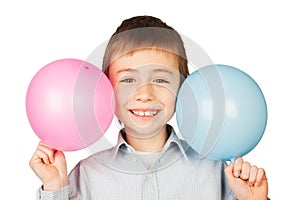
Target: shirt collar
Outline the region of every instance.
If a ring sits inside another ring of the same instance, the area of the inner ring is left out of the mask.
[[[162,154],[163,153],[167,151],[171,148],[178,148],[186,160],[187,158],[186,151],[188,148],[189,147],[186,142],[183,141],[179,139],[171,125],[167,125],[167,133],[171,134],[170,135],[164,146],[162,150]],[[111,149],[112,150],[111,154],[112,153],[111,159],[108,159],[107,161],[115,159],[115,158],[120,150],[129,152],[130,153],[134,153],[135,151],[133,147],[126,142],[125,137],[125,130],[123,129],[121,129],[119,133],[118,140],[116,146]]]
[[[164,146],[162,150],[162,152],[164,152],[171,148],[175,145],[179,149],[181,153],[184,157],[186,160],[187,158],[186,151],[189,147],[185,141],[179,139],[172,126],[171,125],[167,125],[167,132],[171,133],[170,134],[170,135]]]

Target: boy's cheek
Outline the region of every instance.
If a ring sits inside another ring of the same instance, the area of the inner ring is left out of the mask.
[[[134,92],[134,90],[129,88],[115,87],[114,91],[115,93],[116,101],[119,103],[124,103],[128,102],[131,98]]]
[[[169,99],[169,101],[175,100],[177,96],[178,91],[178,87],[174,86],[168,86],[170,87],[166,87],[157,89],[158,90],[154,93],[159,94],[159,98]]]
[[[113,78],[109,78],[110,81],[113,88],[115,88],[117,85],[117,81]]]

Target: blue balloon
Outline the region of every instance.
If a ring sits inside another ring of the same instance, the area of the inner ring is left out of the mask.
[[[199,153],[200,156],[215,160],[220,160],[224,161],[233,160],[237,157],[243,156],[251,151],[260,141],[265,131],[267,120],[267,108],[265,99],[263,94],[257,83],[248,75],[244,72],[236,68],[225,65],[210,65],[199,69],[190,74],[183,83],[178,93],[176,105],[176,118],[179,129],[183,137],[192,148]]]

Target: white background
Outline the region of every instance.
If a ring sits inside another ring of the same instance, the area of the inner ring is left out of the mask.
[[[137,15],[152,15],[162,19],[179,31],[178,32],[191,38],[207,52],[214,62],[238,67],[253,77],[261,87],[267,101],[269,118],[265,135],[256,148],[244,158],[251,162],[266,169],[269,181],[269,196],[273,199],[294,199],[298,197],[300,174],[298,164],[299,141],[297,136],[299,132],[299,69],[299,53],[300,39],[299,22],[300,16],[299,7],[296,1],[250,1],[246,3],[239,1],[208,1],[204,2],[174,1],[169,2],[160,0],[144,1],[50,1],[46,3],[38,0],[16,1],[0,2],[0,53],[1,59],[0,84],[1,98],[0,109],[1,197],[8,199],[34,199],[36,190],[41,183],[31,170],[28,164],[39,140],[33,132],[27,120],[25,106],[25,97],[28,84],[35,73],[42,67],[52,61],[63,58],[71,58],[86,59],[91,52],[104,41],[108,39],[123,19]],[[69,171],[81,159],[88,155],[88,151],[83,150],[75,152],[66,153]]]

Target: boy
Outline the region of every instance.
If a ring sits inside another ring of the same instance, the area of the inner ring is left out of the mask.
[[[30,162],[31,167],[44,184],[40,192],[40,199],[178,199],[267,199],[268,186],[264,170],[251,165],[238,157],[235,162],[226,166],[226,163],[200,158],[196,152],[189,148],[184,141],[179,140],[171,126],[167,124],[174,113],[177,92],[181,83],[188,75],[187,61],[184,46],[180,36],[174,29],[158,19],[150,16],[138,16],[123,21],[108,43],[103,61],[103,69],[109,78],[115,91],[116,99],[116,115],[124,127],[120,132],[117,145],[110,149],[97,153],[78,163],[67,177],[66,162],[63,152],[56,151],[41,141]]]

